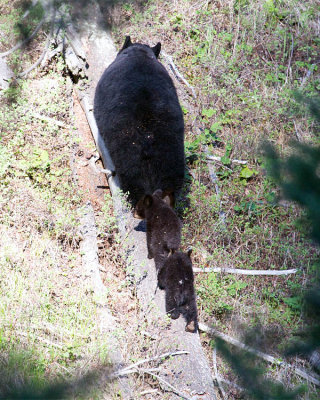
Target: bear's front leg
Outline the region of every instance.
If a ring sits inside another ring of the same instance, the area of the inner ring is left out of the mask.
[[[152,239],[152,234],[151,230],[148,229],[148,226],[147,228],[147,234],[146,232],[147,241],[148,259],[150,259],[154,258],[154,254],[152,248],[152,243],[151,245]]]

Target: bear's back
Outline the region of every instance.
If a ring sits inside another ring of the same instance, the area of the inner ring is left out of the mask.
[[[194,278],[193,273],[192,264],[189,257],[185,253],[179,252],[175,252],[174,254],[168,257],[163,267],[166,269],[166,283],[169,287],[171,284],[183,286],[186,285],[193,285]]]
[[[184,129],[183,116],[174,85],[166,70],[148,46],[135,44],[120,52],[114,62],[106,69],[99,82],[95,93],[94,113],[101,136],[106,143],[120,180],[123,191],[130,191],[136,201],[145,193],[152,192],[158,188],[176,190],[181,188],[184,175]]]

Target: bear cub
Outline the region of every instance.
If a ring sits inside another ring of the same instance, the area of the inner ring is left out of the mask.
[[[198,322],[196,300],[194,285],[194,278],[191,259],[190,257],[192,250],[189,250],[187,254],[180,252],[176,252],[168,257],[159,272],[158,277],[158,285],[160,289],[165,290],[166,312],[170,315],[172,319],[178,319],[181,313],[186,321],[186,326],[185,330],[188,332],[197,332],[198,328]]]
[[[145,195],[139,200],[135,208],[134,214],[135,218],[146,219],[148,259],[154,258],[157,272],[161,268],[169,253],[179,249],[181,240],[181,223],[178,217],[174,211],[170,206],[173,202],[173,193],[163,192],[160,188],[151,195]]]

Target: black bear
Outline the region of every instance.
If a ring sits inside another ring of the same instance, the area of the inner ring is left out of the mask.
[[[187,254],[180,252],[176,252],[168,257],[159,272],[158,277],[158,285],[160,289],[165,290],[166,312],[170,315],[172,319],[177,319],[182,314],[186,321],[186,326],[185,330],[189,332],[197,332],[198,328],[198,322],[196,300],[194,285],[194,279],[191,258],[190,259],[191,251],[190,249]]]
[[[145,195],[139,200],[135,208],[134,215],[137,218],[145,219],[147,228],[147,239],[148,257],[149,259],[154,258],[157,271],[161,268],[170,251],[172,252],[176,251],[180,247],[181,237],[181,222],[175,212],[170,206],[172,202],[172,193],[165,192],[158,188],[152,195]]]
[[[184,149],[184,126],[183,115],[174,85],[164,66],[157,60],[161,47],[160,43],[153,47],[137,43],[131,43],[131,38],[127,36],[124,45],[113,62],[104,72],[96,88],[94,103],[94,113],[99,131],[109,151],[115,167],[115,172],[118,176],[122,190],[129,193],[129,199],[133,205],[144,195],[148,193],[153,193],[156,189],[171,190],[176,194],[181,188],[183,183],[185,166]]]

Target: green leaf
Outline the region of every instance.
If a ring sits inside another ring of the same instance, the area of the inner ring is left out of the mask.
[[[231,161],[229,157],[227,155],[223,155],[225,156],[221,157],[221,162],[225,165],[230,165]]]
[[[250,169],[246,166],[241,170],[240,177],[241,178],[248,179],[252,177],[256,172],[255,171]]]
[[[218,131],[222,129],[221,123],[220,122],[216,122],[212,124],[210,128],[210,129],[213,133],[217,133]]]
[[[202,115],[207,117],[210,118],[216,113],[216,110],[215,110],[211,108],[207,109],[203,109],[202,111]]]

